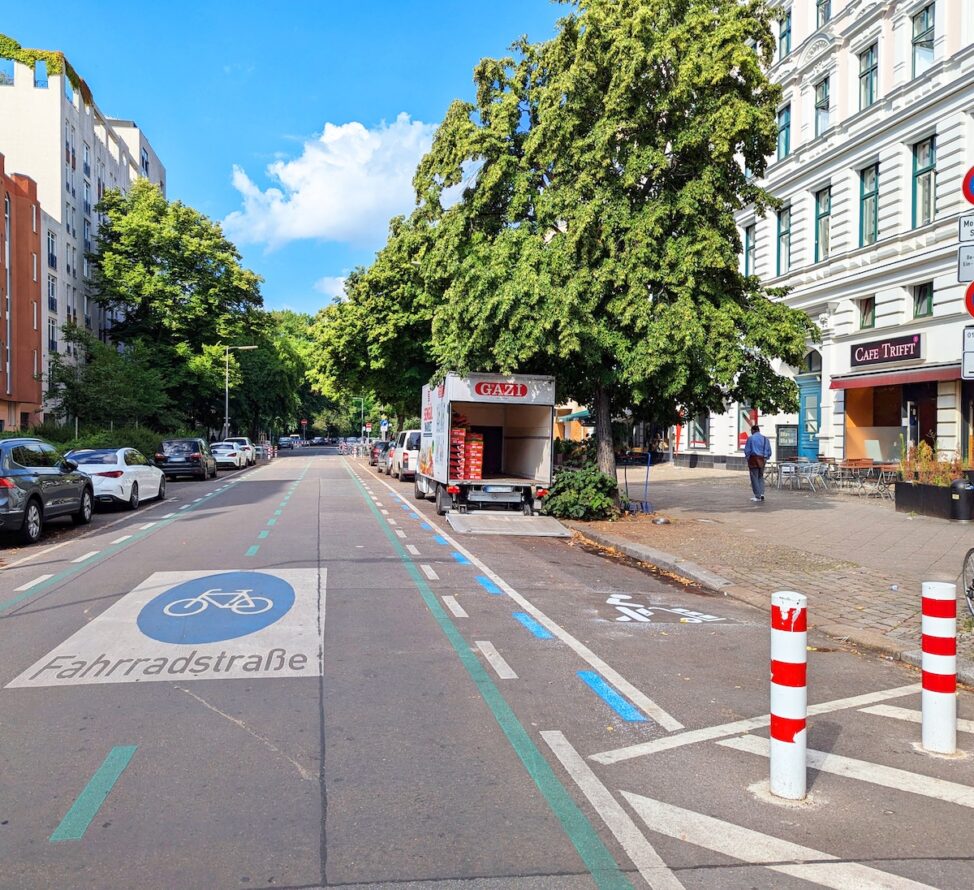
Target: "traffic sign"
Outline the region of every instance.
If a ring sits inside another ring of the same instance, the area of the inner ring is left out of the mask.
[[[965,307],[970,315],[974,316],[974,282],[968,285],[965,294]]]
[[[303,426],[307,426],[308,424],[308,420],[306,419],[302,419],[299,423]]]
[[[368,433],[372,431],[372,423],[370,422],[366,422],[365,425],[365,429]]]
[[[962,184],[962,191],[964,196],[969,203],[974,204],[974,166],[968,170],[963,179]]]
[[[380,429],[385,432],[389,427],[389,422],[387,419],[383,418],[380,423]]]
[[[974,211],[960,217],[958,221],[959,225],[958,230],[958,238],[960,242],[974,242]]]
[[[958,282],[963,283],[974,282],[974,245],[961,245],[958,250]]]
[[[963,334],[962,369],[962,379],[967,380],[974,380],[974,326],[966,326]]]

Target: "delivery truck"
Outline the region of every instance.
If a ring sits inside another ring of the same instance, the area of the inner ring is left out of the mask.
[[[552,480],[555,387],[553,376],[477,374],[462,377],[450,372],[439,384],[423,386],[420,452],[414,485],[416,499],[433,498],[440,516],[452,510],[462,513],[477,510],[515,510],[531,516],[539,508]]]

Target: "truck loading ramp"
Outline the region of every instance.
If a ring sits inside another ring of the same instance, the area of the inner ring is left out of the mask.
[[[571,532],[556,519],[549,516],[526,516],[520,513],[492,511],[478,511],[462,513],[452,511],[446,515],[447,521],[455,532],[462,534],[477,534],[544,537],[571,537]]]

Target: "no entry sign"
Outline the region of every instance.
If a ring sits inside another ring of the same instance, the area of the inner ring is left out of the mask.
[[[974,281],[968,285],[965,294],[965,307],[970,315],[974,316]]]
[[[974,204],[974,166],[968,170],[963,179],[962,184],[962,191],[965,198],[969,203]]]

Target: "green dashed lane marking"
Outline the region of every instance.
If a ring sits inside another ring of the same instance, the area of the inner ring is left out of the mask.
[[[251,545],[245,553],[245,556],[250,557],[255,556],[259,550],[259,545]]]
[[[282,514],[282,510],[280,509],[274,511],[274,515],[277,516],[281,516]]]
[[[277,519],[273,518],[267,521],[267,526],[272,526],[276,525]]]
[[[51,842],[78,840],[82,839],[87,829],[135,753],[137,746],[117,746],[112,749],[87,784],[50,837]]]
[[[264,530],[260,532],[259,531],[258,538],[261,539],[265,539],[269,536],[269,532],[268,530]]]

